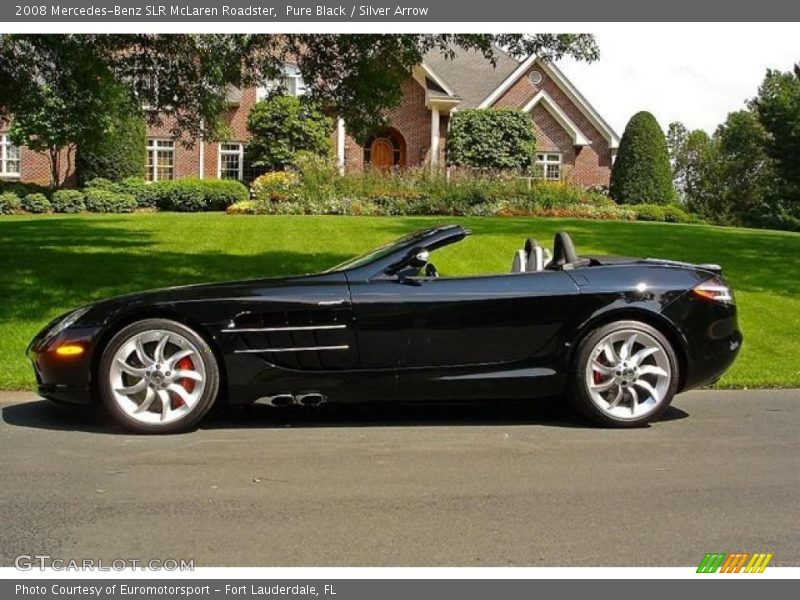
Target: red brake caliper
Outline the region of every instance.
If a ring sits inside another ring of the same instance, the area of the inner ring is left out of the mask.
[[[194,366],[192,361],[188,356],[178,361],[175,365],[175,370],[194,370]],[[194,380],[187,378],[182,378],[176,382],[189,393],[193,391],[195,384]],[[172,408],[175,409],[185,404],[185,401],[175,394],[172,394]]]
[[[602,382],[602,374],[598,371],[593,369],[593,383],[598,384]],[[596,361],[597,359],[598,358],[593,359]]]

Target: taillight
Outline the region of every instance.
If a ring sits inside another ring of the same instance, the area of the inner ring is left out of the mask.
[[[692,292],[697,296],[704,299],[727,304],[734,304],[734,299],[730,288],[726,285],[720,279],[715,277],[704,282],[693,288]]]

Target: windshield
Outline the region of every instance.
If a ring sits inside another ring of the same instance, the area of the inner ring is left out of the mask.
[[[419,241],[428,236],[438,231],[440,228],[432,228],[413,233],[400,238],[360,256],[348,260],[329,269],[324,272],[336,272],[360,267],[383,258],[407,246],[413,246],[415,242]]]

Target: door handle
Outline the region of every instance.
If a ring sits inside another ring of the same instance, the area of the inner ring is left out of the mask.
[[[341,299],[337,300],[327,300],[319,301],[318,304],[320,306],[330,306],[341,305],[345,303],[347,301],[344,299]]]

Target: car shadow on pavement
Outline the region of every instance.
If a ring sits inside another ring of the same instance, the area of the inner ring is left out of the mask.
[[[464,403],[429,404],[425,403],[406,404],[388,403],[330,405],[314,408],[297,407],[277,409],[259,405],[243,407],[229,406],[216,406],[200,425],[199,430],[233,429],[360,427],[494,426],[539,425],[547,427],[594,428],[593,424],[577,415],[563,398],[530,402],[510,402],[484,401]],[[11,426],[60,431],[77,431],[102,434],[115,434],[124,433],[121,427],[112,422],[100,406],[67,406],[44,400],[6,405],[2,410],[2,421]],[[685,411],[671,406],[658,421],[678,420],[689,416]]]

